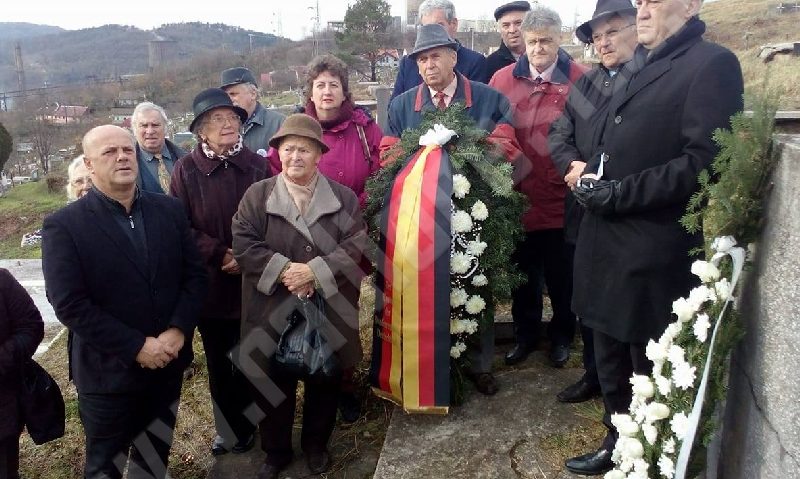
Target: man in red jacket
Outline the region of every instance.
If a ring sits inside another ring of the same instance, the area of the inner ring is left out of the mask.
[[[542,317],[543,304],[542,277],[547,286],[554,314],[548,332],[551,342],[550,360],[554,366],[561,367],[567,361],[575,332],[576,320],[570,308],[572,290],[569,259],[564,240],[564,200],[567,190],[561,174],[554,168],[547,141],[550,124],[561,115],[571,86],[587,70],[573,62],[559,46],[562,24],[558,14],[547,7],[536,5],[526,14],[521,26],[526,52],[517,62],[498,71],[491,79],[490,85],[507,96],[512,106],[516,137],[525,155],[514,162],[514,186],[529,198],[530,208],[521,216],[526,233],[524,241],[518,246],[515,259],[529,280],[516,290],[513,297],[512,313],[517,344],[505,357],[507,365],[522,362],[536,346]]]

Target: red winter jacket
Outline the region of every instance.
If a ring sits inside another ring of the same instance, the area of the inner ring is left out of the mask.
[[[572,84],[586,72],[587,68],[572,61],[565,52],[559,51],[556,67],[550,81],[535,85],[531,78],[528,57],[522,54],[517,62],[498,70],[491,79],[489,85],[503,93],[509,100],[512,107],[516,137],[525,156],[514,161],[514,178],[515,188],[527,196],[531,206],[522,216],[523,227],[528,231],[563,228],[564,220],[564,201],[567,190],[563,177],[556,169],[551,159],[547,138],[551,123],[561,115]]]

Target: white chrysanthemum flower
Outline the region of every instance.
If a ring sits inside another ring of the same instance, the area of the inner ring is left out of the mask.
[[[671,479],[674,477],[675,470],[673,461],[668,457],[662,453],[657,463],[659,469],[660,475],[666,478]]]
[[[646,478],[646,474],[649,468],[649,463],[643,459],[640,458],[635,460],[633,466],[634,472],[640,474],[644,473]]]
[[[688,300],[690,304],[698,310],[708,301],[714,301],[717,299],[715,290],[705,285],[700,285],[692,290],[689,295]]]
[[[456,198],[462,199],[469,193],[471,185],[468,179],[464,175],[458,174],[453,175],[453,193]]]
[[[688,417],[685,413],[681,412],[675,414],[672,418],[670,422],[671,429],[677,439],[683,440],[685,436],[688,429],[689,423]]]
[[[664,453],[671,454],[675,453],[675,440],[673,437],[669,437],[668,439],[662,442],[662,450]]]
[[[460,210],[456,210],[453,214],[451,220],[451,229],[453,233],[465,233],[471,231],[473,226],[472,218],[470,216],[466,211]]]
[[[663,345],[650,339],[646,347],[646,356],[649,360],[653,362],[664,361],[667,357],[667,348]]]
[[[471,281],[472,285],[478,287],[484,286],[488,284],[488,279],[484,274],[474,275]]]
[[[627,479],[650,479],[646,471],[632,471],[627,477]]]
[[[672,379],[676,387],[685,390],[692,387],[695,381],[696,367],[690,365],[686,362],[681,362],[673,365],[673,375]]]
[[[450,268],[452,273],[457,274],[463,274],[467,272],[470,268],[472,264],[472,258],[468,255],[464,253],[460,252],[455,252],[452,256],[450,260]]]
[[[672,388],[672,384],[669,378],[664,376],[657,376],[655,379],[656,386],[660,394],[664,396],[669,396],[671,392]]]
[[[635,395],[641,396],[645,398],[649,398],[653,396],[655,391],[654,385],[648,376],[635,374],[630,378],[630,382],[632,386],[632,390]]]
[[[463,306],[466,302],[468,298],[468,295],[464,289],[460,288],[453,288],[450,293],[450,304],[452,308],[457,308],[455,307]]]
[[[465,306],[466,310],[469,314],[476,315],[485,309],[486,304],[483,298],[477,295],[472,295],[467,301]]]
[[[482,255],[482,254],[488,246],[487,242],[479,241],[470,241],[467,245],[466,249],[468,253],[476,257]]]
[[[451,320],[450,325],[450,330],[451,334],[461,334],[465,333],[467,329],[467,325],[468,321],[458,319],[454,320]]]
[[[656,427],[651,424],[643,424],[642,427],[642,431],[644,436],[649,445],[654,445],[657,438],[658,434]]]
[[[683,348],[677,345],[673,344],[668,351],[668,358],[670,362],[674,365],[679,364],[685,362],[685,352]]]
[[[716,292],[718,298],[723,300],[727,300],[732,293],[731,288],[731,284],[727,278],[723,278],[714,284],[714,288]]]
[[[450,356],[456,359],[460,357],[462,353],[466,350],[466,344],[460,341],[451,347],[450,354]]]
[[[706,340],[708,335],[708,331],[710,327],[710,322],[709,317],[706,313],[702,313],[698,315],[696,320],[693,326],[693,331],[696,338],[703,344]]]
[[[691,272],[700,278],[703,283],[715,282],[720,276],[720,271],[715,265],[709,262],[701,260],[696,260],[691,267]]]
[[[683,327],[683,323],[679,321],[675,321],[677,322],[670,323],[667,327],[659,340],[659,342],[667,348],[671,345],[674,340],[680,333]]]
[[[685,298],[679,298],[672,302],[672,311],[678,318],[679,322],[688,322],[693,316],[699,307],[699,305],[696,306]]]
[[[732,249],[737,243],[734,237],[730,236],[722,236],[714,239],[712,243],[712,248],[716,251],[722,253],[726,253]]]
[[[488,209],[483,201],[477,200],[474,204],[471,209],[471,214],[474,219],[478,221],[482,221],[488,218],[488,213],[489,215]]]
[[[466,333],[471,335],[476,333],[478,329],[478,322],[473,320],[464,320],[464,329]]]
[[[660,420],[668,418],[670,414],[670,410],[668,406],[662,403],[657,402],[653,402],[647,405],[646,419],[648,423],[651,423]]]
[[[624,444],[624,449],[623,454],[628,457],[634,460],[642,457],[644,453],[644,449],[642,443],[637,439],[632,437],[628,437]]]
[[[626,475],[622,471],[615,469],[613,470],[608,472],[602,477],[605,479],[626,479]]]

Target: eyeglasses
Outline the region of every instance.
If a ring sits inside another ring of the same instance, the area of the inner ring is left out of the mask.
[[[606,32],[602,33],[593,33],[592,38],[591,36],[593,42],[601,42],[605,36],[607,38],[612,41],[621,31],[636,25],[635,24],[629,24],[625,26],[618,29],[611,29]]]
[[[226,124],[226,123],[230,123],[234,125],[238,125],[242,119],[237,115],[232,114],[230,115],[214,115],[208,118],[208,122],[213,124],[217,126],[222,126]]]

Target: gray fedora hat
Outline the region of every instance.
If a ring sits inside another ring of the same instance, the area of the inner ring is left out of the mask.
[[[459,43],[450,37],[444,27],[438,24],[429,24],[423,25],[418,28],[417,36],[413,51],[409,55],[413,60],[419,53],[433,48],[442,47],[447,47],[457,51]]]
[[[575,34],[579,40],[585,43],[593,43],[592,37],[593,31],[593,25],[598,21],[607,19],[614,15],[631,15],[635,17],[637,11],[635,7],[631,4],[630,0],[598,0],[592,19],[580,25],[576,30]]]
[[[242,124],[246,121],[248,117],[247,113],[244,109],[233,104],[226,92],[218,88],[209,88],[199,93],[193,100],[193,108],[194,118],[189,127],[189,131],[195,132],[195,128],[204,114],[216,108],[223,107],[229,108],[235,112],[239,117]]]
[[[221,76],[221,84],[220,88],[224,89],[229,86],[244,83],[251,83],[257,86],[256,80],[252,72],[248,68],[242,67],[234,67],[222,71]]]

